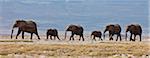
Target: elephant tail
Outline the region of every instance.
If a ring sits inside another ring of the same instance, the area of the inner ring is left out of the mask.
[[[13,27],[11,34],[11,40],[13,36],[12,37],[14,29]]]

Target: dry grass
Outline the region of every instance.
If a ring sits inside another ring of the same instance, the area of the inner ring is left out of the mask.
[[[56,44],[1,44],[0,47],[0,55],[17,54],[30,54],[28,55],[36,54],[40,55],[43,54],[49,56],[80,56],[84,55],[89,56],[109,56],[117,54],[130,54],[138,56],[150,54],[150,48],[149,44],[148,44],[141,42],[99,42],[101,43],[94,44],[82,45],[78,45]]]
[[[34,42],[31,40],[0,40],[0,42]]]

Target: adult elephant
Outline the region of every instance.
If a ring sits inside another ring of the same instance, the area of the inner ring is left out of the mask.
[[[127,26],[126,31],[126,36],[125,37],[127,41],[127,32],[129,31],[131,33],[130,37],[130,41],[135,41],[136,36],[139,35],[140,39],[141,42],[142,29],[140,25],[138,24],[131,24]],[[134,35],[134,39],[132,39],[132,35]]]
[[[15,25],[14,23],[12,30],[11,37],[12,39],[12,33],[13,35],[14,28],[18,28],[18,32],[16,36],[16,40],[18,36],[22,31],[22,39],[24,39],[24,32],[31,33],[31,38],[29,39],[32,39],[33,33],[37,35],[38,39],[40,39],[39,34],[38,36],[37,26],[35,22],[31,21],[17,20],[16,19]]]
[[[121,31],[121,28],[119,24],[110,24],[108,25],[107,25],[105,29],[103,35],[104,33],[103,37],[104,35],[104,40],[105,38],[105,32],[109,31],[109,40],[113,40],[113,36],[116,35],[117,35],[117,37],[116,41],[118,41],[118,37],[120,37],[120,42],[122,40],[121,37],[121,33],[120,35]]]
[[[81,36],[83,41],[84,41],[83,32],[84,30],[82,26],[73,25],[69,25],[66,31],[65,32],[65,38],[66,40],[67,32],[67,31],[71,31],[72,33],[70,37],[70,41],[71,39],[74,40],[74,35],[79,35],[80,36],[79,40],[81,40]]]

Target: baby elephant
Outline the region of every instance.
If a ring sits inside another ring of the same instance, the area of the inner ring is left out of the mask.
[[[94,40],[96,41],[95,37],[99,37],[99,41],[101,39],[102,41],[101,35],[102,35],[101,31],[93,31],[91,35],[91,37],[94,36],[93,39]]]
[[[50,39],[53,40],[52,37],[53,35],[55,41],[56,36],[59,40],[60,40],[58,36],[58,32],[57,29],[48,29],[47,32],[46,36],[47,34],[47,40],[50,34]]]

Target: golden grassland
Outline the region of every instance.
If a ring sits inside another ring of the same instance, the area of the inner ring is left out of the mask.
[[[143,55],[150,55],[150,46],[149,41],[146,40],[141,42],[137,41],[136,42],[124,41],[106,41],[108,40],[102,41],[90,41],[92,40],[88,37],[86,37],[86,41],[78,41],[78,39],[74,40],[76,41],[60,40],[62,41],[56,40],[44,40],[46,39],[45,36],[41,37],[41,40],[36,39],[36,37],[32,40],[28,39],[31,37],[27,35],[25,39],[21,39],[20,35],[19,38],[20,39],[15,39],[15,37],[12,39],[10,39],[10,36],[0,36],[0,58],[2,57],[9,58],[8,55],[38,55],[53,56],[56,58],[55,56],[68,56],[72,58],[76,57],[77,56],[81,56],[76,58],[87,58],[82,56],[87,56],[100,58],[101,56],[102,58],[104,57],[116,55],[121,54],[126,54],[135,56],[139,56],[139,57]],[[60,38],[64,38],[62,35]],[[9,57],[12,58],[12,56]],[[30,58],[32,58],[31,56]],[[59,58],[61,57],[57,57]],[[63,57],[65,58],[67,57]]]
[[[42,55],[43,54],[49,56],[80,56],[84,55],[89,56],[109,56],[117,54],[129,54],[139,56],[146,55],[150,55],[150,45],[146,43],[142,42],[101,42],[94,44],[78,45],[70,44],[72,45],[68,44],[0,44],[0,55],[17,54],[25,54],[29,55],[34,54]]]

